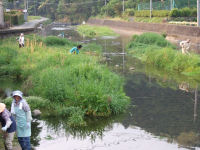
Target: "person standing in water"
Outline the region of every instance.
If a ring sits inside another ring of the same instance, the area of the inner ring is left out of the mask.
[[[23,150],[31,150],[30,138],[31,134],[31,123],[32,117],[30,108],[28,104],[25,99],[24,100],[22,96],[23,94],[22,92],[17,90],[12,93],[13,101],[11,105],[11,113],[15,116],[17,128],[17,135],[19,143],[22,149]]]
[[[77,47],[73,47],[70,51],[70,53],[77,54],[79,54],[79,52],[82,47],[82,45],[78,45]]]

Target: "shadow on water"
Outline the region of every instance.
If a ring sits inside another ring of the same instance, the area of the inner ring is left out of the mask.
[[[189,149],[197,147],[200,147],[200,140],[199,136],[200,126],[200,115],[198,101],[199,97],[199,82],[179,75],[174,75],[174,76],[146,67],[139,61],[126,55],[125,46],[129,39],[127,39],[120,37],[104,37],[91,39],[79,36],[73,29],[75,27],[61,27],[66,29],[61,31],[57,26],[52,27],[48,25],[47,30],[41,32],[42,35],[58,35],[64,32],[64,37],[75,41],[79,41],[85,44],[93,42],[101,45],[103,50],[103,55],[106,59],[105,63],[110,67],[110,69],[125,77],[125,92],[131,99],[131,105],[129,109],[126,113],[119,116],[115,116],[108,118],[87,118],[88,127],[79,128],[72,128],[67,125],[67,118],[48,118],[34,119],[32,126],[32,144],[39,150],[53,150],[57,149],[64,150],[66,146],[68,149],[88,149],[123,149],[127,150],[132,149],[142,150],[151,149],[158,150],[162,149],[171,150],[180,148],[181,149]]]

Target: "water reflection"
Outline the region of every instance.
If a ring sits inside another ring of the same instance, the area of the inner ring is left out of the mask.
[[[196,86],[195,92],[194,105],[194,122],[196,122],[197,118],[197,108],[198,94],[198,86]]]

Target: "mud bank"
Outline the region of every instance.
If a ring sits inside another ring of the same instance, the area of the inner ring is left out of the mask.
[[[145,32],[151,32],[162,33],[166,33],[167,35],[167,39],[177,45],[179,45],[180,41],[188,39],[188,38],[191,39],[192,44],[191,45],[191,49],[197,53],[200,53],[200,28],[198,27],[188,26],[172,25],[168,24],[148,23],[129,22],[121,21],[108,20],[100,19],[89,19],[87,23],[90,24],[95,25],[108,26],[112,28],[116,33],[118,33],[123,36],[131,36],[135,34],[141,34]]]

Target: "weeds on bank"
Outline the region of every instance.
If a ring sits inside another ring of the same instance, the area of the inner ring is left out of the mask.
[[[200,56],[196,54],[184,55],[179,51],[177,50],[175,46],[168,42],[165,38],[158,34],[152,33],[145,33],[139,36],[133,36],[132,41],[128,44],[127,48],[128,48],[131,55],[140,59],[148,65],[152,66],[156,68],[164,71],[178,73],[178,74],[182,74],[196,78],[200,75]]]

